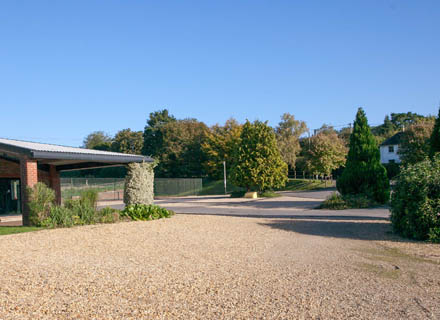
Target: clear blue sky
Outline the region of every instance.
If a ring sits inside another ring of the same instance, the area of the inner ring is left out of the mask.
[[[123,128],[142,130],[150,112],[166,107],[178,118],[193,117],[211,125],[234,116],[238,120],[269,120],[270,125],[276,125],[282,113],[290,112],[314,129],[325,123],[339,125],[351,122],[358,106],[363,106],[372,125],[382,122],[386,113],[410,111],[425,114],[436,114],[440,99],[440,0],[328,1],[109,1],[42,1],[0,1],[0,104],[1,116],[0,137],[7,137],[78,146],[90,131],[102,130],[112,134]]]

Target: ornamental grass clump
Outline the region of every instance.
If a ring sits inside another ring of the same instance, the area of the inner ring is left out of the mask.
[[[428,240],[434,242],[440,242],[440,154],[437,154],[431,162],[430,158],[423,161],[403,168],[397,179],[392,196],[391,205],[391,220],[394,231],[402,236],[418,240]]]
[[[38,183],[32,188],[28,188],[30,216],[30,222],[34,225],[49,228],[70,227],[78,225],[86,225],[98,223],[110,223],[119,221],[119,210],[111,208],[104,208],[100,210],[96,209],[98,195],[97,190],[89,189],[82,192],[80,199],[72,200],[66,200],[63,206],[55,205],[55,194],[53,190],[48,187],[43,183]]]
[[[28,196],[29,217],[29,221],[31,225],[38,226],[42,220],[46,219],[50,215],[51,209],[55,204],[55,192],[45,184],[41,182],[37,182],[32,188],[28,187],[26,189]]]

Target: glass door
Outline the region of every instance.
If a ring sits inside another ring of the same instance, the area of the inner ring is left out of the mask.
[[[21,208],[20,180],[16,179],[0,179],[0,214],[17,213],[21,213]]]

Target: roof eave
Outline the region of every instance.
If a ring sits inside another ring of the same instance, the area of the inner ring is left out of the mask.
[[[153,162],[153,159],[145,156],[137,156],[121,155],[89,154],[85,154],[62,152],[38,151],[31,151],[32,158],[37,159],[69,160],[90,161],[96,162],[117,163],[145,162]]]

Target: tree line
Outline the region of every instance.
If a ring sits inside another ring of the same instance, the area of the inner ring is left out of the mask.
[[[121,130],[113,137],[102,131],[91,132],[82,142],[85,148],[151,156],[159,162],[154,174],[158,177],[207,177],[220,180],[223,176],[223,160],[228,168],[233,168],[239,146],[244,125],[232,118],[221,124],[217,124],[210,127],[196,119],[177,119],[166,109],[150,112],[144,131]],[[291,113],[284,113],[276,127],[269,127],[266,122],[262,122],[274,134],[275,140],[272,148],[276,148],[291,175],[298,171],[302,175],[329,176],[345,165],[348,152],[349,140],[353,129],[350,125],[337,130],[332,126],[324,124],[312,134],[306,123],[297,119]],[[385,117],[383,124],[370,128],[377,145],[397,133],[402,131],[400,154],[401,158],[409,162],[417,161],[429,154],[428,141],[433,129],[435,117],[409,113],[392,113]],[[118,174],[121,170],[108,168],[87,173],[102,176]]]

